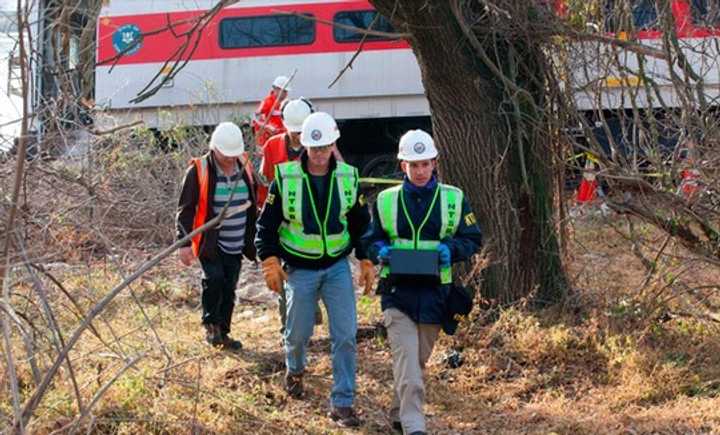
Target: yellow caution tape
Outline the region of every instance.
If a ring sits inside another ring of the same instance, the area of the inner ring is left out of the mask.
[[[635,76],[620,77],[614,76],[609,76],[603,81],[605,86],[611,88],[623,87],[624,86],[636,87],[644,83],[643,82],[642,78]]]
[[[376,178],[368,177],[363,177],[359,178],[359,183],[376,184],[401,184],[403,180],[393,179]]]
[[[598,164],[599,164],[599,159],[593,154],[589,152],[586,152],[586,158],[592,162]]]

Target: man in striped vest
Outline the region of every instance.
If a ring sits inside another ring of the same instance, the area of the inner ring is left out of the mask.
[[[441,327],[447,332],[448,310],[455,300],[452,285],[452,263],[465,260],[478,251],[482,235],[461,189],[436,181],[436,158],[438,154],[431,136],[422,130],[410,130],[400,140],[398,158],[405,176],[403,184],[385,190],[379,194],[373,212],[373,222],[369,231],[363,236],[362,241],[370,259],[381,264],[381,305],[393,356],[394,389],[390,416],[395,428],[407,434],[419,435],[427,432],[423,410],[425,391],[422,374],[425,364],[430,356]],[[439,274],[434,279],[430,276],[392,275],[389,265],[394,250],[437,251]]]
[[[335,160],[332,150],[340,134],[334,119],[327,113],[317,112],[307,117],[303,123],[300,140],[306,151],[299,160],[278,165],[273,182],[258,222],[256,244],[267,286],[278,294],[284,289],[287,300],[284,340],[286,355],[286,390],[291,397],[300,398],[304,395],[302,379],[306,361],[306,348],[313,331],[316,305],[318,298],[322,299],[327,312],[331,342],[333,385],[330,397],[330,418],[343,427],[358,426],[360,422],[353,409],[356,373],[356,336],[357,328],[355,292],[347,256],[354,250],[360,262],[360,284],[368,292],[374,284],[375,269],[360,247],[360,239],[369,222],[369,213],[362,197],[358,191],[358,173],[357,168]]]
[[[217,126],[210,139],[210,152],[199,158],[193,159],[185,174],[176,217],[177,238],[181,239],[215,217],[226,207],[225,216],[221,223],[197,235],[179,250],[180,261],[187,266],[191,265],[195,258],[199,259],[203,271],[202,288],[202,322],[206,330],[206,339],[211,345],[237,351],[242,347],[241,342],[229,337],[232,316],[235,300],[235,291],[241,267],[242,256],[254,261],[256,256],[253,241],[255,231],[256,209],[255,186],[243,160],[244,152],[244,143],[241,129],[231,122],[223,122]]]

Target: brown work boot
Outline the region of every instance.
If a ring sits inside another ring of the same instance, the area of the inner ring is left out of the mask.
[[[288,395],[294,399],[299,399],[303,398],[304,394],[303,381],[303,372],[294,374],[290,373],[286,373],[285,380],[285,390],[288,394]]]
[[[226,334],[225,333],[221,333],[219,346],[226,350],[234,351],[238,351],[242,349],[242,343],[238,340],[233,339]]]
[[[333,406],[328,414],[329,417],[337,424],[342,427],[357,427],[361,424],[360,420],[352,407],[335,407]]]
[[[221,343],[221,334],[219,326],[214,324],[203,324],[206,331],[206,335],[205,338],[207,343],[213,346],[219,346]]]

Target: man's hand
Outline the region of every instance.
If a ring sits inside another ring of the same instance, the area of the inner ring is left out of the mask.
[[[449,266],[451,263],[451,255],[449,247],[443,243],[439,243],[437,246],[437,250],[439,254],[439,262],[441,266]]]
[[[384,245],[379,249],[378,254],[378,258],[382,264],[389,264],[390,260],[391,252],[392,248],[390,246]]]
[[[192,265],[193,262],[195,257],[192,251],[192,247],[183,247],[179,249],[178,253],[180,260],[183,265],[188,266]]]
[[[279,293],[282,291],[283,283],[288,277],[284,270],[283,270],[278,257],[272,256],[262,261],[262,271],[268,288],[275,293]]]
[[[374,266],[370,260],[365,259],[360,261],[360,271],[358,279],[358,283],[363,289],[363,294],[367,295],[371,293],[376,277],[376,270]]]

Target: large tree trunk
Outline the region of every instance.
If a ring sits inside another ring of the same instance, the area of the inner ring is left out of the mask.
[[[409,42],[417,58],[432,114],[433,133],[440,152],[440,169],[443,179],[463,189],[478,217],[486,244],[490,248],[491,264],[483,278],[482,292],[486,296],[506,305],[535,291],[536,301],[551,303],[562,298],[567,288],[552,211],[553,198],[550,136],[542,134],[544,112],[536,107],[542,107],[544,90],[543,55],[539,45],[486,29],[472,44],[468,38],[468,30],[460,24],[475,18],[475,29],[482,11],[463,10],[464,19],[458,20],[456,0],[431,1],[421,0],[370,0],[380,13],[390,18],[397,31],[409,34]],[[529,12],[526,0],[516,0],[517,5]],[[496,65],[500,71],[493,71],[489,66]],[[488,55],[483,61],[481,55],[483,51]],[[498,72],[508,78],[503,82]]]

